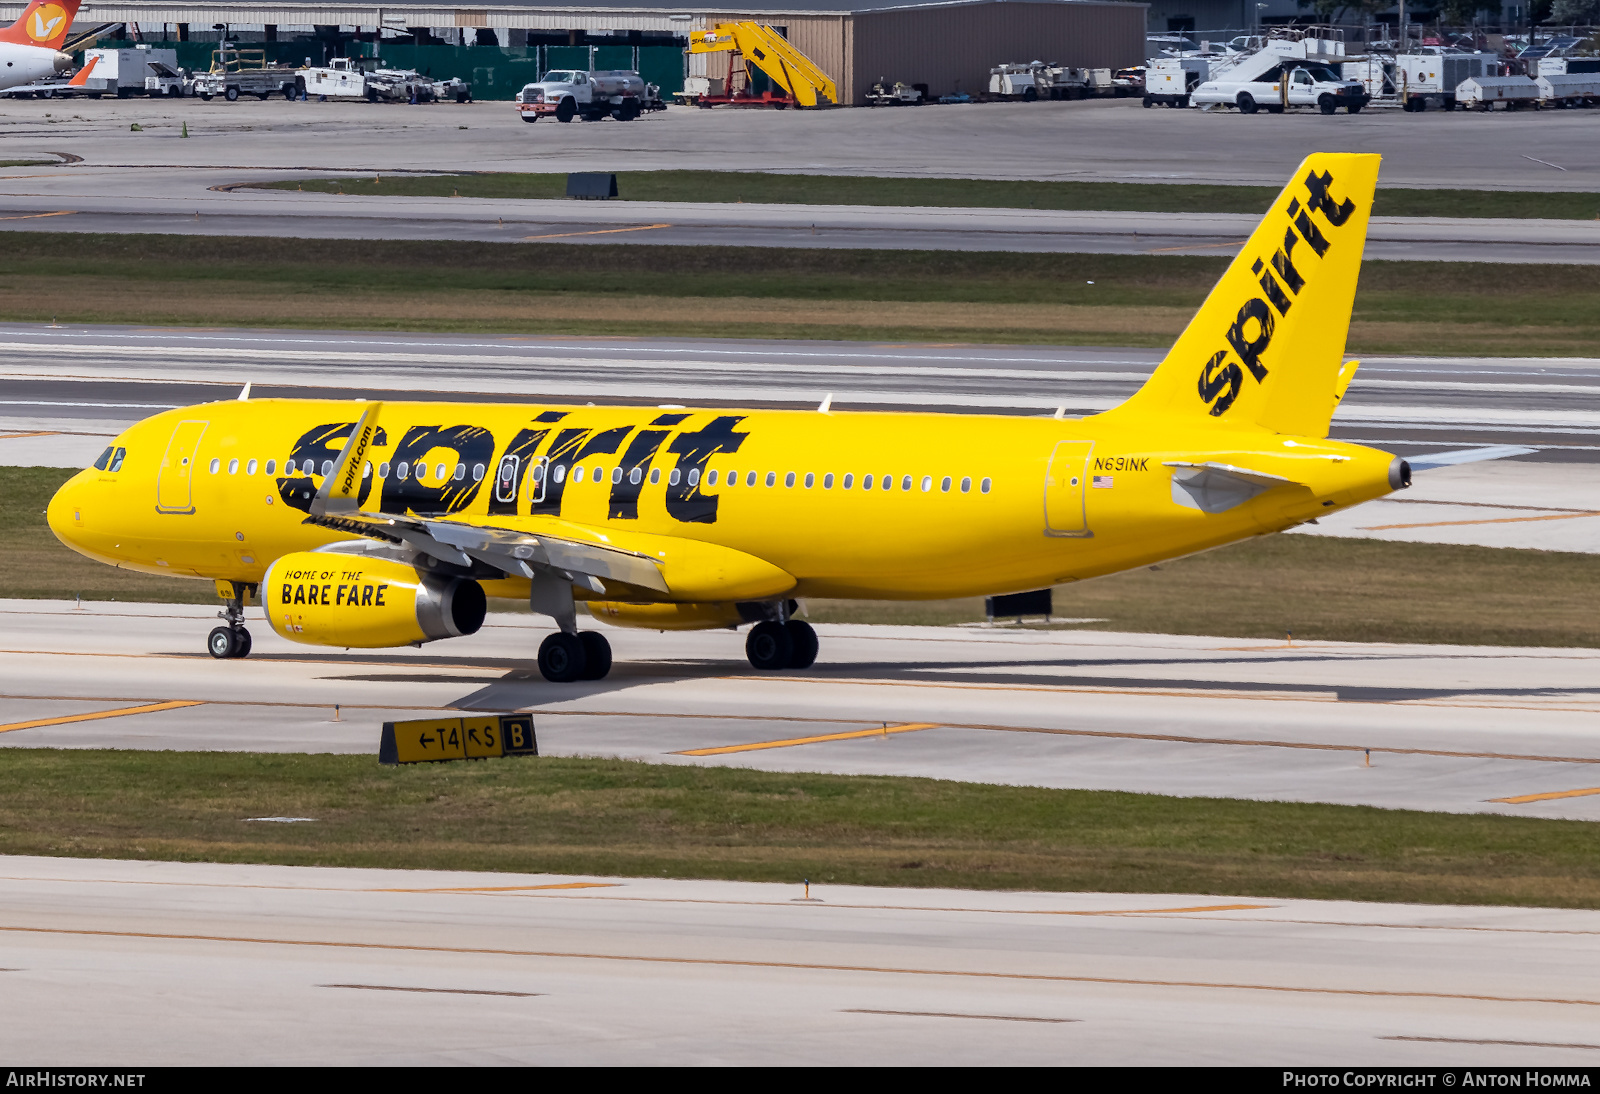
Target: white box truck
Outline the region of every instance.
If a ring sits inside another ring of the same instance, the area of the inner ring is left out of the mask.
[[[1210,75],[1210,60],[1204,57],[1164,57],[1151,62],[1145,71],[1143,105],[1147,108],[1157,105],[1172,107],[1186,107],[1190,105],[1190,96],[1197,87],[1208,80]]]
[[[1498,58],[1492,53],[1444,53],[1397,54],[1394,63],[1394,80],[1396,92],[1405,111],[1412,112],[1425,111],[1431,103],[1447,110],[1454,110],[1457,104],[1457,88],[1464,80],[1498,75]]]
[[[174,76],[180,90],[183,82],[180,74],[175,50],[137,46],[130,48],[90,49],[85,52],[84,63],[95,62],[93,69],[82,87],[82,93],[91,97],[112,94],[119,98],[149,93],[170,94],[164,88],[172,86]],[[148,81],[153,77],[158,81],[153,91]]]

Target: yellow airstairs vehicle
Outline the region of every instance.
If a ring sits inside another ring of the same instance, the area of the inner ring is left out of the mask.
[[[719,24],[712,30],[690,32],[690,54],[729,52],[735,55],[730,61],[729,77],[723,94],[697,96],[696,105],[707,107],[723,104],[818,107],[837,104],[838,94],[834,82],[812,61],[769,26],[745,21]],[[749,91],[753,69],[758,69],[783,89],[782,93],[766,92],[755,94]]]

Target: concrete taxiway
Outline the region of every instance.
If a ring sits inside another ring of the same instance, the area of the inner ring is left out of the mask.
[[[844,888],[779,884],[7,857],[0,859],[0,940],[8,1018],[0,1043],[33,1065],[284,1064],[1015,1064],[1454,1065],[1592,1065],[1600,1047],[1593,1025],[1600,965],[1600,913],[1526,908],[1425,907],[1219,896]]]
[[[593,202],[340,196],[249,188],[248,183],[352,172],[706,169],[759,162],[763,170],[858,175],[1014,178],[1020,161],[1034,179],[1280,184],[1309,151],[1382,152],[1384,186],[1600,190],[1600,161],[1590,150],[1593,125],[1584,112],[1418,118],[1387,110],[1357,116],[1256,118],[1189,111],[1145,111],[1132,99],[1077,104],[995,104],[910,111],[714,112],[677,109],[633,123],[525,126],[507,103],[380,110],[346,104],[0,102],[0,133],[17,152],[72,160],[58,165],[0,170],[0,229],[385,239],[428,239],[1126,253],[1231,254],[1257,222],[1253,216],[653,202]],[[1444,205],[1436,218],[1374,218],[1367,248],[1368,258],[1581,263],[1600,262],[1600,224],[1579,220],[1450,218]],[[1492,162],[1477,154],[1486,139],[1498,149]]]
[[[722,631],[671,635],[606,628],[618,661],[606,681],[555,686],[540,678],[532,658],[548,629],[542,617],[496,613],[478,634],[416,650],[343,651],[293,645],[274,636],[256,608],[247,613],[256,649],[246,661],[213,661],[202,648],[216,611],[205,607],[0,600],[0,746],[375,753],[382,722],[446,710],[533,711],[542,752],[795,771],[894,774],[998,783],[1600,820],[1600,651],[1257,641],[1066,630],[821,626],[822,656],[812,671],[756,675],[744,660],[742,635]]]
[[[1600,972],[1600,912],[1409,906],[1179,894],[1011,893],[833,887],[776,884],[0,857],[0,983],[10,1006],[2,1044],[33,1065],[286,1064],[1159,1064],[1434,1066],[1592,1066],[1600,1048],[1593,1026]]]

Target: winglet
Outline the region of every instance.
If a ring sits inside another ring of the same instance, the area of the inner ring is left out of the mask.
[[[377,431],[377,422],[383,403],[373,402],[368,404],[340,454],[309,507],[309,512],[315,516],[359,511],[359,501],[367,452]]]
[[[1334,402],[1336,407],[1342,401],[1361,362],[1353,359],[1343,362],[1335,379],[1334,390]]]
[[[100,57],[97,55],[90,58],[88,63],[68,82],[68,86],[77,87],[85,86],[88,78],[98,63]]]
[[[825,414],[830,412],[833,393],[829,392],[821,402],[817,408],[818,412]]]
[[[246,382],[237,398],[237,401],[249,401],[251,389],[251,382]]]

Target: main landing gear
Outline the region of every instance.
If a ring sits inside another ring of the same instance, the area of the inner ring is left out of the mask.
[[[599,680],[608,675],[612,665],[612,653],[608,640],[597,631],[569,633],[563,631],[547,636],[541,645],[538,656],[538,663],[541,674],[549,681],[562,683],[580,680]]]
[[[207,650],[214,658],[221,659],[245,658],[250,652],[252,647],[251,636],[243,624],[244,591],[235,584],[236,594],[227,600],[224,610],[218,613],[218,617],[226,621],[226,625],[214,628],[207,638]]]
[[[789,619],[782,622],[770,620],[758,624],[751,629],[746,642],[746,654],[752,666],[758,670],[771,671],[808,668],[814,663],[819,651],[819,641],[814,629],[808,624],[799,620]]]

